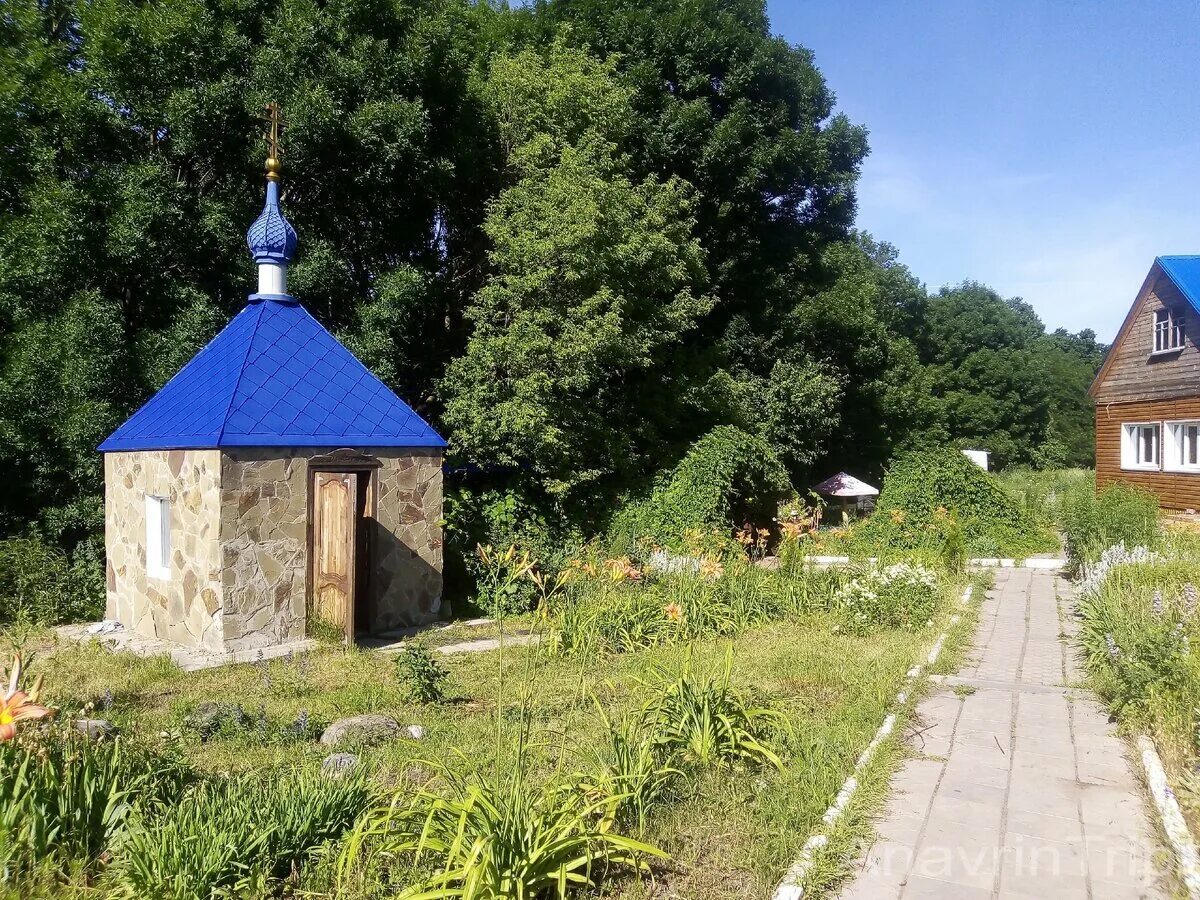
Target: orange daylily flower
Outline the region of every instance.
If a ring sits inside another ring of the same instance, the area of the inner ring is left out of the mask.
[[[628,580],[637,581],[641,579],[642,573],[632,563],[628,556],[605,560],[605,565],[612,581],[617,582]]]
[[[667,619],[671,621],[679,621],[682,617],[682,609],[676,602],[672,602],[665,605],[664,612]]]
[[[720,560],[706,555],[700,562],[699,570],[699,574],[707,578],[718,578],[722,575],[724,570],[723,565]]]
[[[28,720],[34,720],[53,715],[52,710],[37,703],[42,687],[42,676],[38,677],[29,693],[19,689],[22,662],[19,654],[15,656],[10,672],[10,680],[8,690],[0,702],[0,741],[12,740],[17,730],[17,723]]]

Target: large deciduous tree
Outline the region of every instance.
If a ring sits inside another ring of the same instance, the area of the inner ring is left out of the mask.
[[[703,254],[692,232],[693,191],[679,179],[632,175],[623,147],[633,119],[628,90],[608,64],[557,42],[544,54],[531,50],[494,59],[486,88],[507,158],[509,183],[490,206],[484,229],[491,241],[491,278],[475,297],[467,316],[474,328],[463,355],[452,362],[442,385],[456,448],[473,458],[525,468],[567,507],[576,506],[638,476],[652,473],[677,435],[691,436],[691,426],[683,421],[682,405],[692,388],[680,359],[699,317],[709,310]]]

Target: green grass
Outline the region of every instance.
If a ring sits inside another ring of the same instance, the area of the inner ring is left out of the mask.
[[[91,705],[125,731],[178,753],[203,774],[251,773],[267,778],[316,769],[327,751],[313,741],[284,739],[287,724],[307,718],[312,727],[355,713],[379,712],[428,729],[424,741],[401,740],[361,751],[382,787],[427,782],[438,764],[452,765],[458,776],[500,779],[517,764],[516,735],[527,722],[526,758],[530,781],[535,785],[595,765],[595,750],[608,741],[608,727],[595,705],[614,723],[634,714],[645,701],[646,681],[654,671],[677,678],[688,655],[698,678],[720,678],[732,647],[731,687],[741,695],[780,711],[787,722],[771,739],[782,765],[736,764],[729,770],[697,768],[672,790],[671,803],[656,806],[639,838],[668,852],[670,861],[655,864],[651,881],[627,873],[605,881],[599,891],[606,897],[639,898],[669,894],[697,898],[769,896],[879,725],[912,663],[922,655],[944,620],[958,586],[947,583],[935,621],[919,631],[882,631],[864,636],[846,634],[832,613],[809,611],[737,632],[734,637],[658,646],[626,653],[555,655],[527,647],[444,658],[450,688],[447,702],[426,705],[410,702],[411,691],[397,678],[394,657],[350,648],[322,647],[306,657],[185,674],[163,660],[146,660],[113,653],[94,644],[55,646],[47,631],[24,635],[26,650],[37,650],[30,672],[45,674],[48,700],[70,716]],[[182,723],[200,702],[241,703],[252,723],[262,718],[272,727],[220,730],[206,740]],[[321,858],[302,869],[296,887],[317,897],[334,896],[333,865]],[[46,896],[70,896],[72,886],[46,886]]]
[[[1094,578],[1081,591],[1078,603],[1081,620],[1079,643],[1090,685],[1100,694],[1127,732],[1148,732],[1154,740],[1192,831],[1200,830],[1200,781],[1195,774],[1200,763],[1200,618],[1197,595],[1200,585],[1200,534],[1179,526],[1160,530],[1157,521],[1147,522],[1146,504],[1142,496],[1122,494],[1105,502],[1103,496],[1079,521],[1081,534],[1067,537],[1079,550],[1082,564],[1091,569],[1100,553],[1097,549],[1116,534],[1153,547],[1155,556],[1147,561],[1111,566],[1103,579]]]

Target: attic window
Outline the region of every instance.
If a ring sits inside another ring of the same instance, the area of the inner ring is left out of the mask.
[[[147,495],[145,499],[146,513],[146,570],[149,577],[160,579],[169,579],[171,574],[170,570],[171,550],[170,515],[170,501],[166,498]]]
[[[1168,309],[1164,308],[1155,311],[1154,318],[1154,353],[1173,351],[1182,348],[1184,341],[1184,327],[1185,317],[1182,313],[1174,314]]]

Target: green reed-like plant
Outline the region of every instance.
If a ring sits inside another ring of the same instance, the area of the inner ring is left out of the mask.
[[[689,656],[679,677],[673,679],[659,671],[651,685],[653,694],[642,709],[643,726],[652,733],[654,742],[666,755],[701,767],[725,767],[735,763],[770,764],[782,770],[782,761],[769,745],[769,734],[787,726],[786,717],[778,710],[752,704],[731,686],[732,650],[729,651],[721,677],[702,681],[693,672]]]
[[[464,777],[444,766],[439,766],[441,789],[398,792],[389,803],[367,813],[347,840],[339,862],[339,879],[345,883],[370,854],[410,857],[416,866],[431,865],[435,871],[407,887],[397,896],[411,900],[438,900],[452,897],[467,900],[526,900],[548,896],[562,898],[579,889],[593,887],[608,867],[622,865],[644,870],[646,856],[664,856],[660,850],[614,831],[614,809],[620,799],[611,796],[589,797],[575,778],[536,785],[526,780],[520,762],[512,776],[501,784],[479,776]]]
[[[130,898],[154,897],[163,900],[200,900],[259,889],[274,879],[285,877],[316,848],[346,832],[370,802],[371,792],[362,778],[328,779],[313,772],[282,780],[254,776],[199,784],[168,812],[158,817],[139,816],[123,845],[113,876],[117,893]]]
[[[157,809],[163,802],[174,802],[189,774],[175,758],[128,747],[119,740],[94,741],[69,729],[57,728],[45,732],[22,734],[13,742],[0,744],[0,851],[5,879],[39,868],[90,870],[123,836],[136,805]]]
[[[640,833],[644,831],[652,811],[668,800],[674,784],[685,775],[683,771],[664,760],[663,748],[640,723],[627,721],[615,727],[597,700],[596,708],[607,735],[607,742],[595,754],[596,771],[591,780],[591,790],[609,798],[613,804],[613,817],[618,825],[634,825]]]

